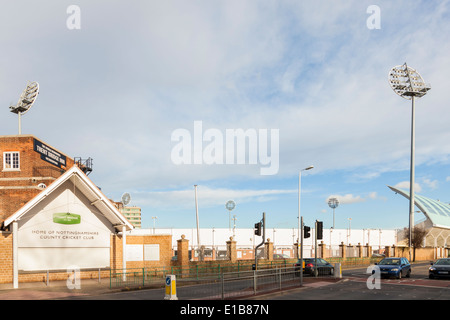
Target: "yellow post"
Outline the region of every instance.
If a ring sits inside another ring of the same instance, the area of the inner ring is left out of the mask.
[[[178,300],[177,296],[176,295],[176,276],[174,275],[167,275],[166,278],[165,285],[166,283],[165,290],[165,300]]]

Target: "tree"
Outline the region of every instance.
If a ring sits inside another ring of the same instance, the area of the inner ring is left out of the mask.
[[[404,235],[406,239],[407,244],[413,248],[413,259],[411,260],[415,261],[415,256],[416,248],[417,248],[421,247],[423,242],[426,235],[426,230],[420,227],[414,227],[413,229],[412,236],[411,234],[412,240],[410,244],[409,233],[409,228],[404,228]]]

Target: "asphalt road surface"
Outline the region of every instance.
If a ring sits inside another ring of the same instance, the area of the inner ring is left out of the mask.
[[[374,287],[374,281],[371,279],[372,286],[368,286],[367,282],[370,276],[367,272],[367,268],[352,269],[343,271],[343,280],[333,284],[322,282],[317,282],[315,287],[303,288],[259,297],[256,299],[285,300],[390,300],[450,300],[450,279],[428,279],[428,273],[429,263],[421,263],[412,265],[411,278],[393,279],[380,279],[379,288]]]
[[[420,263],[418,264],[412,264],[411,278],[393,279],[380,279],[379,288],[368,285],[368,280],[371,274],[366,272],[368,267],[343,270],[343,279],[337,282],[321,281],[319,278],[317,282],[308,284],[301,288],[278,292],[271,294],[254,296],[251,300],[381,300],[395,300],[450,300],[450,279],[428,279],[428,273],[429,263]],[[69,297],[69,299],[123,300],[164,300],[164,289],[159,288],[101,294],[96,296],[77,296]],[[195,287],[178,288],[177,295],[179,300],[202,299],[201,291],[204,290],[200,285]],[[191,292],[197,292],[200,296],[193,296]],[[372,279],[371,284],[375,283]]]

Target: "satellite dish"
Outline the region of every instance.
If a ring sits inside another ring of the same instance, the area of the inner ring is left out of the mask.
[[[39,93],[39,84],[36,82],[32,82],[28,81],[27,86],[22,93],[16,105],[14,106],[10,106],[10,111],[19,115],[19,134],[21,134],[21,115],[22,115],[29,111],[29,110],[36,100],[37,96]]]
[[[122,202],[124,206],[128,205],[130,203],[131,199],[131,195],[128,193],[124,193],[122,196]]]

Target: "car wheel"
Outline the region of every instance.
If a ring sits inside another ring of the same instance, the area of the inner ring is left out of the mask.
[[[434,276],[431,274],[429,274],[429,279],[434,279]]]
[[[402,278],[402,274],[401,269],[398,274],[397,279],[401,279]]]
[[[410,278],[411,273],[411,269],[410,271],[409,269],[406,275],[406,278]]]

